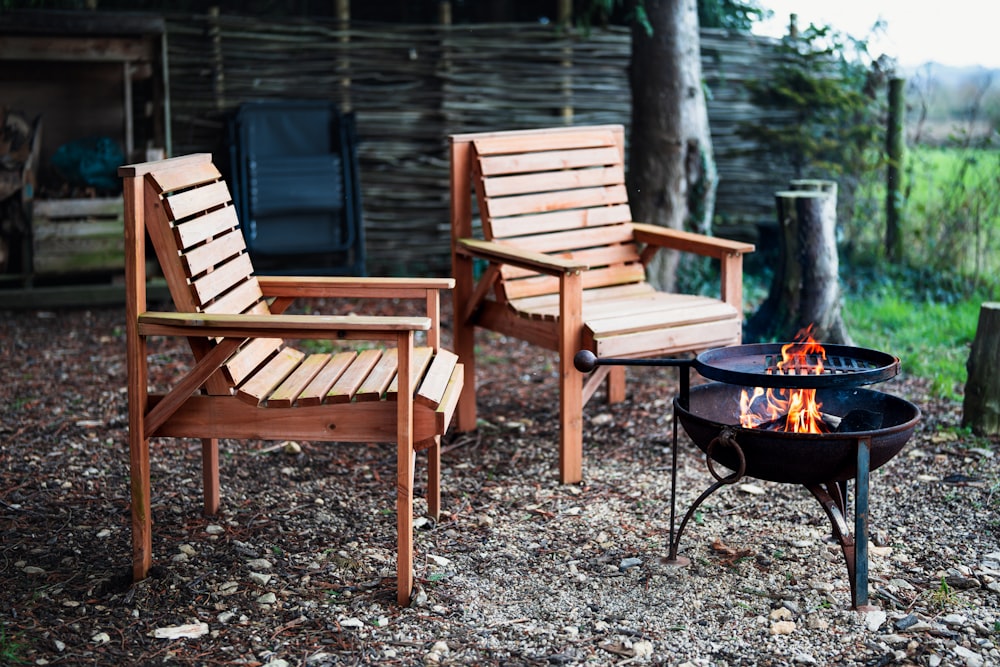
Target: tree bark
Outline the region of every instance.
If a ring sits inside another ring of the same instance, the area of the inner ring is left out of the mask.
[[[695,0],[645,0],[643,4],[652,28],[652,35],[638,22],[633,23],[630,74],[632,97],[632,119],[629,161],[630,202],[634,219],[667,227],[710,233],[718,178],[715,166],[702,81],[697,5]],[[648,279],[659,288],[672,291],[676,282],[678,254],[659,252],[649,266]]]
[[[967,363],[968,377],[965,388],[962,425],[971,428],[975,434],[982,436],[993,436],[1000,435],[1000,302],[982,303],[975,336]]]
[[[839,265],[835,235],[836,217],[835,184],[817,186],[820,181],[797,182],[796,187],[820,187],[824,189],[796,190],[775,193],[779,226],[779,254],[768,297],[747,323],[746,335],[749,340],[793,340],[798,332],[812,324],[814,338],[821,342],[851,345],[852,341],[841,316],[841,296],[839,282]]]

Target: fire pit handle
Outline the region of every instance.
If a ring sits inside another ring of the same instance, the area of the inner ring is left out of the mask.
[[[706,460],[709,471],[716,480],[724,484],[733,484],[740,480],[744,475],[746,471],[746,463],[745,456],[735,436],[735,432],[729,427],[722,429],[716,437],[711,440],[706,449]],[[736,472],[726,477],[721,476],[713,466],[713,459],[712,455],[714,450],[717,445],[733,448],[739,460],[739,464]]]

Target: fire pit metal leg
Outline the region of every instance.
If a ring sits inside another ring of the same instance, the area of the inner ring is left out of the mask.
[[[853,607],[857,609],[868,605],[868,573],[869,491],[871,437],[858,437],[857,470],[855,488],[855,554],[856,562],[853,586]]]
[[[847,569],[851,591],[852,609],[860,610],[868,607],[869,600],[868,591],[868,547],[869,519],[868,515],[871,441],[870,437],[859,437],[857,441],[857,470],[855,481],[854,534],[852,535],[846,519],[846,484],[842,482],[832,482],[806,486],[822,506],[831,522],[833,534],[841,545]]]

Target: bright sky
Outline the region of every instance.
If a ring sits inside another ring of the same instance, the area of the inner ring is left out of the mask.
[[[806,28],[811,22],[819,26],[828,25],[855,38],[868,39],[871,56],[876,57],[883,53],[895,58],[902,67],[923,65],[927,60],[954,66],[969,66],[980,65],[991,68],[1000,68],[1000,3],[995,0],[952,0],[932,2],[928,0],[760,0],[760,6],[774,11],[774,16],[754,29],[756,33],[778,37],[786,34],[790,14],[797,13],[799,28]],[[884,33],[872,34],[872,28],[880,18],[887,23]]]

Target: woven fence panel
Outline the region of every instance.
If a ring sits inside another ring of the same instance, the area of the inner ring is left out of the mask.
[[[539,24],[410,25],[258,20],[249,17],[188,15],[167,17],[172,154],[212,151],[223,165],[227,155],[226,117],[243,101],[266,99],[326,99],[355,112],[361,141],[359,150],[369,272],[386,275],[442,275],[450,272],[447,140],[452,133],[556,126],[613,123],[629,124],[631,104],[627,72],[631,37],[627,29],[596,29],[585,34]],[[706,30],[702,33],[703,74],[710,95],[709,114],[720,181],[716,213],[728,231],[751,233],[754,223],[773,217],[773,192],[783,187],[791,173],[785,165],[766,165],[753,144],[739,137],[739,126],[763,113],[747,101],[745,80],[764,77],[777,56],[770,41]],[[778,116],[768,122],[787,123],[789,119]]]

